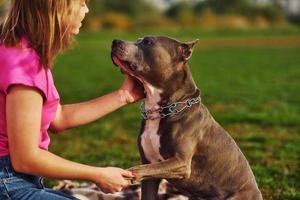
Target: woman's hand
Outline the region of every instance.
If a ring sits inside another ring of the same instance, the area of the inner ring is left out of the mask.
[[[139,85],[135,79],[130,76],[127,76],[120,89],[119,88],[119,93],[121,98],[121,102],[125,104],[132,103],[133,103],[145,97],[143,88],[140,84]]]
[[[92,180],[103,192],[108,193],[118,192],[122,190],[122,188],[127,187],[131,182],[130,180],[134,178],[132,172],[124,170],[124,169],[113,167],[108,167],[104,168],[98,168],[97,167],[98,171],[95,175],[93,180]]]

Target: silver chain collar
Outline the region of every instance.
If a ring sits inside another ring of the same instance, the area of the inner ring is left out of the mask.
[[[180,102],[175,102],[170,104],[166,106],[155,109],[147,110],[145,108],[145,98],[142,102],[141,107],[141,114],[144,119],[147,120],[149,119],[152,120],[159,118],[165,118],[168,116],[172,116],[178,114],[187,108],[189,108],[193,106],[193,105],[201,102],[201,99],[200,94],[199,96],[194,98],[188,99],[184,101]],[[155,117],[151,117],[150,114],[157,112],[159,113],[159,116]],[[178,109],[177,106],[178,104],[184,105],[182,108]]]

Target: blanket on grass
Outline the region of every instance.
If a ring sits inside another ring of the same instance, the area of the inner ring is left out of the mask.
[[[140,185],[132,185],[120,192],[113,193],[107,194],[103,192],[94,184],[81,183],[72,181],[65,180],[59,182],[53,189],[69,194],[81,200],[141,200],[141,190]],[[159,186],[158,197],[159,200],[188,200],[188,198],[179,193],[180,192],[173,187],[164,179]]]

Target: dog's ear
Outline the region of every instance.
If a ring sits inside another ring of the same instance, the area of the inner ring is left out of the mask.
[[[182,55],[183,60],[185,61],[189,60],[192,54],[193,50],[193,48],[198,41],[198,39],[195,40],[191,42],[181,43],[179,48]]]

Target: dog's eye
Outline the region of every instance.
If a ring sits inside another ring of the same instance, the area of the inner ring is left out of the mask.
[[[152,43],[152,41],[148,38],[144,38],[142,42],[144,45],[151,45]]]

